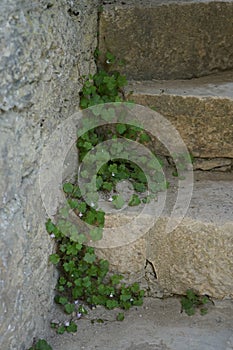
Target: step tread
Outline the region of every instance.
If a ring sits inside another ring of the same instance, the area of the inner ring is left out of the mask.
[[[229,71],[224,73],[188,80],[164,81],[148,81],[144,82],[136,81],[131,81],[126,91],[127,100],[132,100],[137,104],[150,107],[170,121],[172,125],[176,128],[189,150],[195,158],[233,158],[233,71]],[[166,149],[153,139],[153,149],[159,154],[168,155]]]
[[[64,333],[62,337],[54,334],[54,330],[49,327],[49,334],[48,342],[57,350],[65,350],[63,349],[75,350],[80,349],[95,350],[164,350],[168,349],[177,350],[211,350],[215,349],[222,350],[230,350],[233,343],[232,331],[233,315],[233,304],[231,300],[226,300],[219,302],[214,300],[215,305],[208,305],[209,311],[203,318],[197,310],[195,316],[189,317],[183,312],[181,314],[181,304],[179,298],[145,298],[144,302],[142,307],[135,307],[125,312],[125,318],[124,322],[119,322],[115,321],[120,309],[111,310],[107,310],[103,307],[98,307],[94,309],[78,322],[78,331],[81,336]],[[66,322],[67,316],[57,307],[52,310],[53,318]],[[91,324],[91,320],[96,320],[95,324]],[[104,323],[97,322],[103,319]]]
[[[197,171],[194,174],[193,190],[191,192],[191,199],[186,215],[185,213],[186,225],[189,220],[203,225],[210,224],[216,227],[216,228],[227,224],[233,225],[233,173],[214,173]],[[103,210],[108,213],[106,217],[106,223],[109,227],[117,225],[116,222],[122,223],[129,220],[131,221],[134,216],[141,212],[144,207],[144,203],[136,207],[127,207],[121,212],[117,212],[117,210],[111,210],[112,205],[107,201],[101,201],[100,205]],[[177,178],[171,175],[171,168],[168,175],[166,173],[166,178],[170,185],[166,195],[166,204],[160,216],[164,218],[170,217],[172,211],[177,198],[178,189],[184,187],[186,181],[182,181],[178,184]],[[148,208],[142,212],[146,217],[150,216],[154,216],[154,206],[148,206]],[[165,192],[159,192],[159,198],[161,199]],[[122,193],[127,195],[127,186]],[[161,201],[158,201],[158,205],[160,205]],[[174,217],[175,221],[178,217]],[[192,187],[192,182],[190,186]]]
[[[233,99],[233,71],[229,71],[220,73],[213,75],[185,80],[162,80],[140,81],[130,81],[126,89],[127,92],[133,91],[133,95],[138,94],[155,95],[162,94],[175,95],[186,96],[209,97],[219,97]]]
[[[166,4],[163,0],[114,0],[110,0],[108,1],[104,1],[104,8],[107,9],[113,7],[117,7],[115,6],[122,8],[122,9],[130,7],[144,7],[142,8],[149,7],[154,7],[162,5],[175,4],[181,5],[185,4],[194,3],[201,3],[220,2],[224,2],[229,3],[233,2],[233,0],[220,0],[222,1],[211,0],[166,0]]]
[[[233,173],[222,174],[218,173],[212,174],[208,172],[198,172],[194,174],[195,179],[193,185],[193,191],[191,201],[185,218],[205,224],[211,224],[217,227],[227,224],[231,224],[233,227]],[[171,178],[171,189],[168,194],[167,208],[165,208],[165,213],[171,211],[177,196],[177,186],[172,185],[173,180]],[[182,180],[180,184],[182,187]]]

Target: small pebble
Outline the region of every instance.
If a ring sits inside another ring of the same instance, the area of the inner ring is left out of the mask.
[[[60,324],[60,321],[57,319],[55,319],[51,321],[51,323],[59,325],[57,324]]]

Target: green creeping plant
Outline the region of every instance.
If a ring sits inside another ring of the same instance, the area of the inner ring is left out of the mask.
[[[197,309],[200,310],[200,314],[203,315],[205,315],[208,311],[208,309],[204,306],[211,300],[207,297],[209,296],[200,296],[193,291],[192,289],[188,289],[186,292],[186,296],[183,296],[181,299],[182,312],[184,310],[186,314],[190,316],[194,315]]]
[[[54,301],[59,304],[67,314],[71,314],[76,311],[83,315],[87,311],[83,306],[77,310],[75,302],[77,299],[84,303],[91,305],[102,305],[109,309],[119,307],[126,310],[133,306],[137,306],[142,305],[143,301],[144,291],[140,289],[138,282],[128,286],[124,283],[120,283],[123,277],[117,274],[109,275],[109,264],[106,260],[98,259],[95,254],[94,248],[88,247],[77,241],[73,241],[65,235],[49,220],[46,225],[48,231],[57,241],[57,253],[50,256],[50,261],[59,268],[59,277],[57,287],[57,294]],[[68,330],[63,327],[56,330],[60,333]]]
[[[29,350],[52,350],[52,347],[48,344],[46,340],[42,339],[39,339],[36,343],[36,344],[32,346]]]
[[[51,237],[56,240],[56,252],[50,255],[49,261],[58,268],[59,274],[56,290],[55,302],[62,308],[67,315],[76,315],[80,318],[87,313],[85,306],[102,305],[108,309],[119,308],[126,310],[133,306],[142,306],[144,293],[137,282],[127,286],[123,281],[123,276],[118,274],[110,275],[109,270],[109,262],[103,259],[99,259],[96,255],[94,248],[84,245],[87,239],[86,235],[82,232],[81,227],[77,227],[69,221],[69,210],[71,210],[85,222],[93,227],[88,234],[93,241],[101,240],[105,219],[105,213],[97,208],[98,195],[93,189],[107,193],[112,202],[113,207],[120,210],[126,205],[135,206],[145,203],[156,197],[157,192],[166,189],[169,184],[164,180],[162,170],[163,162],[157,158],[159,166],[155,165],[145,157],[141,157],[141,164],[147,164],[149,169],[147,177],[139,166],[134,161],[124,160],[123,156],[126,151],[120,143],[113,143],[109,151],[97,153],[92,156],[103,161],[98,169],[94,182],[89,180],[89,171],[80,171],[85,184],[85,197],[89,200],[86,202],[77,183],[63,183],[63,190],[67,198],[67,207],[61,208],[58,221],[55,225],[51,220],[47,221],[46,228]],[[125,100],[124,87],[127,83],[126,78],[118,72],[101,70],[93,74],[83,78],[83,87],[80,93],[80,107],[84,109],[92,106],[110,102],[121,102]],[[79,163],[85,162],[85,156],[99,144],[104,141],[119,138],[124,138],[136,141],[146,146],[151,142],[151,136],[139,126],[117,123],[108,128],[91,128],[80,136],[77,141]],[[126,204],[123,198],[116,190],[117,183],[123,180],[130,181],[135,192]],[[77,324],[70,320],[67,324],[51,325],[59,334],[66,332],[77,332]],[[113,65],[116,60],[112,53],[107,53],[106,58],[109,65]],[[115,154],[116,149],[122,155],[122,159],[112,159],[111,154]],[[117,316],[117,321],[123,321],[124,313],[120,312]],[[148,177],[153,185],[148,196]],[[50,348],[34,348],[30,350],[50,350]],[[89,163],[90,168],[93,163],[91,157]],[[39,346],[47,346],[42,341]],[[114,114],[114,109],[108,112]]]

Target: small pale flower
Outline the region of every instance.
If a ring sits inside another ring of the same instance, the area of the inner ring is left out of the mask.
[[[77,318],[80,319],[82,315],[82,313],[78,312],[77,314]]]
[[[106,63],[109,64],[112,62],[110,60],[106,60]]]
[[[51,234],[50,235],[51,238],[55,238],[55,234],[53,233]]]
[[[67,328],[70,324],[70,322],[69,321],[65,321],[64,324]]]
[[[111,299],[113,296],[114,296],[112,292],[111,292],[109,296],[110,296]]]
[[[130,302],[133,302],[135,300],[132,298],[130,298]]]
[[[94,207],[95,205],[92,201],[91,203],[91,207]]]
[[[84,216],[83,215],[80,211],[79,216],[80,217]]]
[[[112,173],[113,178],[115,175],[115,173]]]
[[[74,303],[75,305],[79,304],[79,300],[75,300]]]
[[[112,202],[113,200],[112,196],[111,198],[110,196],[109,201]]]

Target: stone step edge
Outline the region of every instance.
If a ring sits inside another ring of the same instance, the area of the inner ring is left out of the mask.
[[[189,80],[155,81],[130,81],[125,92],[127,101],[133,101],[137,104],[149,107],[164,116],[177,130],[194,158],[228,158],[233,159],[233,150],[232,146],[233,134],[233,70],[223,73]],[[158,154],[165,155],[169,155],[166,149],[153,139],[151,145]],[[231,164],[225,169],[223,170],[231,170]],[[212,166],[210,163],[206,170]],[[202,166],[196,167],[202,169]]]
[[[177,80],[161,80],[141,81],[129,80],[125,90],[128,99],[130,99],[130,95],[163,95],[176,95],[185,97],[186,96],[193,96],[197,97],[202,98],[208,97],[233,99],[233,70],[225,72],[198,78]]]
[[[214,1],[212,0],[181,0],[183,1],[175,0],[166,0],[166,3],[162,0],[155,0],[157,1],[149,0],[128,0],[124,1],[120,0],[115,0],[111,1],[104,1],[103,8],[103,12],[106,8],[106,10],[115,9],[126,9],[134,7],[135,8],[155,8],[158,6],[162,6],[173,5],[175,4],[180,6],[205,3],[211,3]],[[224,0],[220,2],[230,3],[233,3],[233,0]]]

